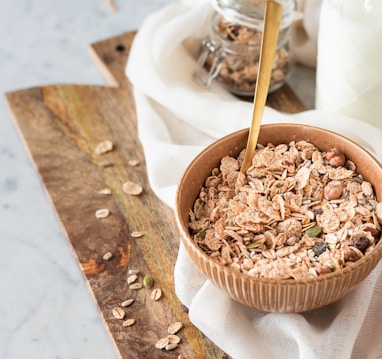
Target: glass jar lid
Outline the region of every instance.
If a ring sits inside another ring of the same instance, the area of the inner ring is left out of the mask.
[[[229,21],[247,27],[262,31],[263,27],[265,7],[267,0],[211,0],[213,8]],[[277,0],[283,7],[283,13],[280,28],[283,29],[291,25],[291,23],[300,17],[300,13],[295,10],[295,0]]]

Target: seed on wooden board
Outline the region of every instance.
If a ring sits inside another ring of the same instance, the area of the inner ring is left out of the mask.
[[[135,324],[136,322],[136,320],[132,318],[128,319],[124,321],[123,321],[122,325],[124,326],[122,327],[129,327]]]
[[[151,288],[153,285],[154,281],[152,276],[148,274],[144,276],[143,281],[143,285],[147,288]]]
[[[107,252],[103,255],[103,259],[107,261],[111,259],[113,255],[112,254],[111,252]]]
[[[129,287],[129,289],[136,290],[138,290],[142,288],[143,287],[142,283],[134,283],[135,284],[131,284]]]
[[[106,162],[102,162],[101,165],[100,163],[101,167],[105,168],[114,166],[114,165],[113,163],[109,161],[104,161]]]
[[[155,346],[156,348],[161,349],[165,348],[169,343],[169,341],[168,337],[165,337],[160,339],[156,342]]]
[[[137,274],[135,275],[139,274],[139,270],[135,269],[130,269],[128,272],[129,275]]]
[[[95,154],[100,155],[108,152],[112,150],[113,148],[113,144],[110,140],[106,140],[102,142],[101,142],[96,146],[95,150]]]
[[[122,307],[127,307],[131,305],[133,303],[135,299],[134,298],[130,298],[130,299],[123,301],[121,304]]]
[[[168,331],[169,334],[176,334],[183,326],[184,325],[180,322],[175,322],[169,326]]]
[[[127,283],[130,284],[134,283],[138,278],[139,277],[135,274],[131,274],[133,275],[129,275],[127,279]]]
[[[102,188],[104,189],[101,189],[98,193],[102,195],[107,196],[111,195],[112,193],[111,189],[107,188]]]
[[[139,160],[135,159],[131,159],[133,160],[129,160],[128,163],[130,166],[134,167],[139,165],[140,164]]]
[[[180,337],[174,334],[170,334],[169,336],[168,334],[169,344],[175,344],[173,343],[177,344],[180,343],[180,339],[181,341]]]
[[[118,307],[115,307],[112,309],[112,313],[115,318],[118,319],[122,320],[125,316],[125,312],[122,308]]]
[[[110,211],[108,209],[102,208],[104,209],[98,209],[95,213],[96,218],[101,219],[106,218],[110,215]]]
[[[170,351],[175,349],[179,346],[178,345],[177,343],[172,343],[165,346],[166,351]]]
[[[161,298],[162,294],[162,292],[160,288],[156,288],[152,290],[151,294],[151,298],[152,300],[157,301]]]
[[[125,193],[132,195],[139,195],[141,194],[143,190],[142,186],[131,181],[125,181],[127,182],[123,183],[122,188]]]
[[[143,236],[144,235],[143,233],[138,231],[135,231],[131,233],[131,236],[134,238],[139,238]]]

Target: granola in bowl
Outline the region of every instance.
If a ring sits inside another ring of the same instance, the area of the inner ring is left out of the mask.
[[[321,276],[351,265],[372,251],[380,239],[382,219],[382,204],[377,200],[372,186],[357,170],[356,164],[346,158],[345,154],[335,147],[322,152],[312,143],[304,140],[274,145],[258,146],[253,158],[251,166],[245,175],[240,172],[243,150],[237,158],[228,155],[222,158],[219,167],[214,168],[206,180],[189,214],[189,226],[193,240],[209,257],[222,264],[257,278],[282,279],[301,279]]]

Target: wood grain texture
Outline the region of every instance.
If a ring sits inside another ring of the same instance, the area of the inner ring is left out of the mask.
[[[99,309],[100,315],[115,346],[116,352],[121,358],[173,358],[176,353],[162,351],[155,348],[156,341],[166,335],[167,326],[176,321],[180,321],[185,325],[179,334],[182,340],[175,352],[187,358],[222,358],[227,356],[189,322],[187,312],[176,296],[174,290],[173,271],[179,243],[173,212],[157,198],[151,190],[147,178],[143,152],[137,134],[135,108],[131,85],[123,72],[135,33],[126,33],[91,45],[90,49],[95,62],[110,83],[111,87],[64,84],[38,87],[7,93],[6,98],[17,127],[55,210],[61,222],[70,246]],[[149,272],[155,280],[154,287],[162,288],[163,296],[158,302],[150,300],[150,289],[130,290],[126,281],[127,271],[132,268],[139,269],[142,277]],[[269,97],[268,104],[276,109],[287,112],[297,112],[305,109],[288,87],[284,87]],[[127,318],[136,318],[136,323],[131,327],[122,327],[122,321],[113,317],[112,308],[129,298],[135,298],[133,305],[125,309]],[[138,196],[132,196],[122,192],[122,184],[128,180],[141,184],[145,190]],[[95,155],[94,148],[103,140],[111,140],[114,145],[113,151],[100,155]],[[94,212],[104,207],[111,211],[111,215],[103,219],[97,219]],[[112,189],[112,196],[99,195],[98,191],[106,187]],[[128,164],[131,159],[138,159],[141,165],[134,167]],[[130,234],[135,231],[144,232],[144,237],[135,238]],[[102,257],[109,250],[114,256],[106,262]]]

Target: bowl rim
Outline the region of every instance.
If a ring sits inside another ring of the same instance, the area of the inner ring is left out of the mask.
[[[370,265],[375,259],[377,264],[382,257],[382,240],[381,235],[374,249],[369,252],[360,259],[355,262],[351,262],[347,266],[321,276],[316,276],[296,279],[290,278],[285,279],[277,278],[256,277],[220,263],[209,256],[193,241],[188,229],[180,218],[179,209],[179,199],[181,190],[180,186],[192,167],[202,155],[213,147],[224,141],[229,137],[239,135],[249,131],[249,127],[232,132],[218,139],[207,146],[194,157],[185,170],[180,179],[176,190],[175,203],[175,215],[178,228],[181,233],[181,238],[182,242],[187,241],[203,258],[207,262],[211,262],[226,274],[233,276],[239,276],[255,282],[289,286],[292,284],[307,284],[320,282],[329,280],[333,278],[342,277],[358,269]],[[262,124],[261,128],[265,127],[269,128],[276,127],[303,127],[312,130],[318,130],[322,132],[329,133],[350,143],[372,160],[382,171],[382,164],[375,156],[366,149],[351,139],[334,131],[329,130],[316,126],[294,123],[274,123],[270,124]],[[382,202],[382,198],[378,198],[378,202]],[[187,245],[186,250],[188,251]]]

